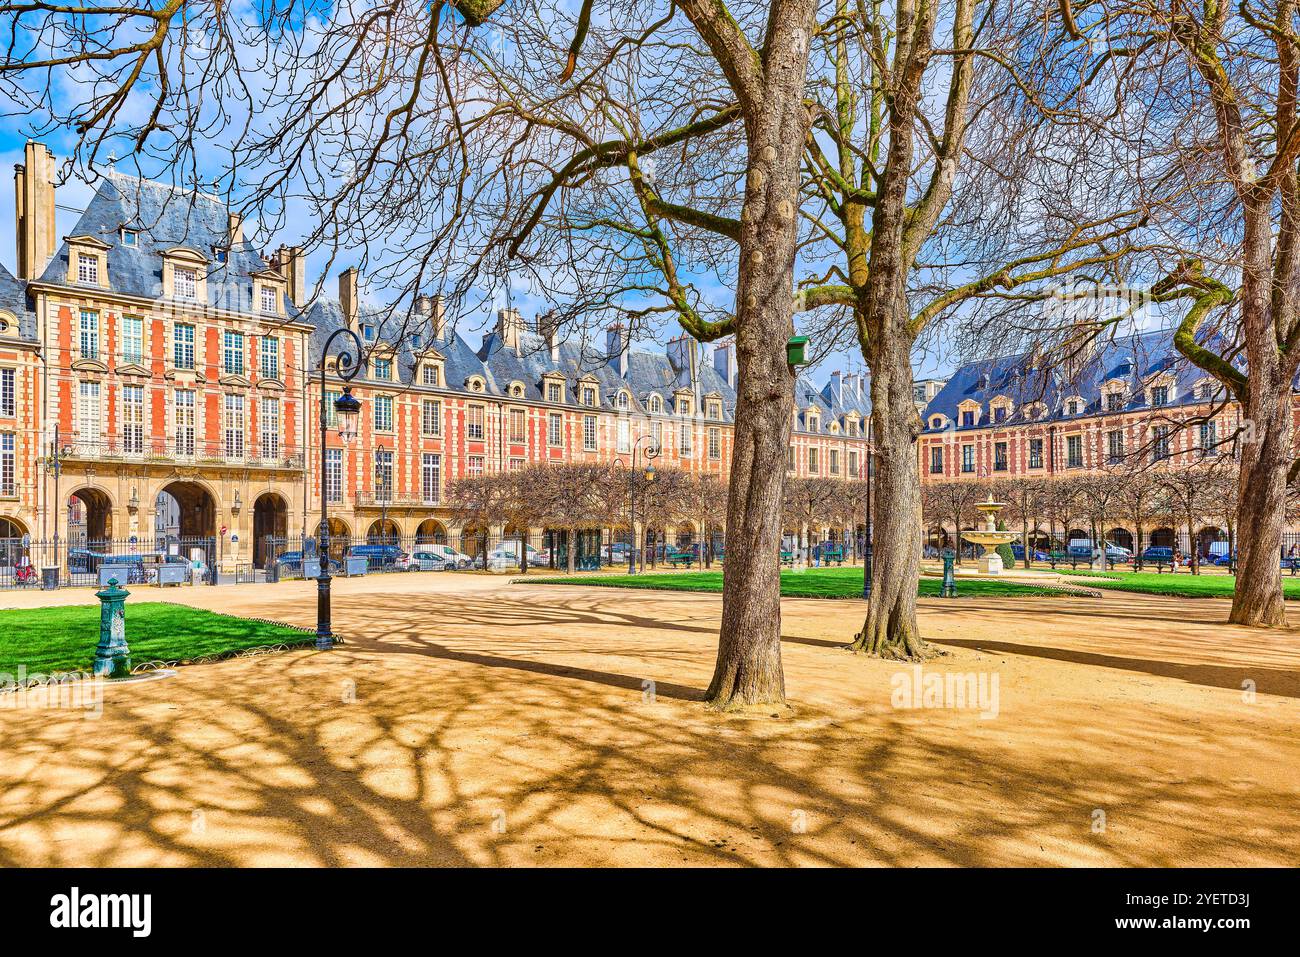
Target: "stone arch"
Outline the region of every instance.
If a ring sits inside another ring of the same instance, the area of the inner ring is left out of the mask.
[[[67,539],[70,547],[84,547],[97,543],[107,543],[112,537],[113,500],[111,494],[98,486],[87,485],[76,489],[68,495],[66,502],[67,518]]]
[[[282,540],[287,537],[288,523],[288,504],[283,496],[278,492],[268,491],[258,495],[253,506],[253,562],[256,567],[264,567],[267,551],[267,538]]]
[[[1156,529],[1150,533],[1149,546],[1156,547],[1174,548],[1176,545],[1176,534],[1172,528],[1165,526]]]
[[[1122,527],[1115,527],[1108,530],[1106,534],[1107,540],[1120,547],[1133,551],[1135,544],[1135,538],[1132,532],[1126,528]]]
[[[1197,554],[1203,558],[1210,556],[1210,545],[1216,542],[1228,542],[1228,536],[1227,531],[1218,526],[1204,526],[1197,532]]]
[[[394,544],[400,541],[401,535],[399,527],[394,520],[381,518],[372,522],[367,531],[366,536],[366,544]]]
[[[422,521],[417,527],[415,533],[415,539],[417,543],[438,544],[447,544],[448,533],[445,525],[437,519],[430,518]]]
[[[7,517],[0,517],[0,566],[12,567],[17,565],[27,552],[23,544],[23,538],[29,534],[27,527],[20,519]]]
[[[196,480],[187,479],[170,482],[160,489],[155,500],[155,527],[160,537],[188,539],[195,538],[215,538],[217,534],[217,497],[205,483]]]

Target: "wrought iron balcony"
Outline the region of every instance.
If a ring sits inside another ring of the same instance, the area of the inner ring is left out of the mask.
[[[125,463],[206,466],[239,466],[252,469],[302,471],[304,467],[303,453],[282,451],[276,455],[265,455],[246,450],[241,455],[220,443],[203,442],[181,443],[148,439],[137,444],[109,438],[109,440],[65,442],[60,450],[60,458],[64,461],[84,461]]]
[[[442,504],[439,499],[426,499],[417,494],[399,493],[388,494],[383,492],[357,492],[354,498],[354,507],[370,509],[418,507],[423,508],[434,508]]]

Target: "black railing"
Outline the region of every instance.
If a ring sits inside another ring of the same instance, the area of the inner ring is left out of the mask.
[[[162,464],[225,465],[236,464],[251,468],[301,471],[304,467],[304,455],[297,451],[266,453],[245,449],[241,452],[222,443],[204,442],[181,442],[146,439],[136,443],[128,440],[107,439],[69,442],[63,445],[61,455],[64,460],[106,461],[147,464],[156,463]]]

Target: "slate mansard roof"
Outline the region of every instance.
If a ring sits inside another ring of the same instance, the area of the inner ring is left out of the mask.
[[[577,405],[581,386],[594,383],[597,390],[597,409],[616,410],[620,391],[630,395],[629,410],[647,414],[652,396],[659,395],[664,412],[671,412],[676,392],[689,390],[696,400],[695,411],[704,412],[703,402],[714,395],[721,399],[723,422],[734,422],[736,391],[693,342],[687,346],[696,350],[696,382],[692,385],[689,362],[683,355],[674,360],[672,346],[666,353],[628,346],[625,374],[620,374],[617,359],[605,344],[564,338],[558,344],[558,357],[553,357],[545,338],[534,331],[520,331],[518,350],[506,344],[498,329],[486,334],[477,350],[449,326],[441,339],[418,330],[403,311],[362,306],[355,327],[359,332],[367,325],[375,329],[374,341],[365,343],[368,350],[377,343],[399,340],[394,362],[392,385],[413,384],[420,355],[435,352],[444,358],[444,387],[459,391],[475,375],[484,381],[484,396],[509,397],[512,384],[521,385],[523,400],[545,403],[545,375],[562,374],[566,387],[565,405]],[[855,410],[864,421],[869,412],[869,401],[850,394],[847,386],[837,397],[831,383],[818,390],[807,377],[800,376],[795,387],[800,430],[806,428],[804,411],[811,406],[820,410],[822,432],[832,422]],[[306,320],[315,327],[311,342],[311,367],[318,367],[325,339],[345,322],[339,302],[321,298],[307,311]]]
[[[223,201],[215,197],[113,172],[101,181],[92,199],[45,268],[40,281],[79,289],[80,283],[68,280],[70,251],[66,239],[87,236],[107,244],[108,287],[115,292],[145,299],[162,298],[163,254],[178,248],[193,250],[208,261],[206,275],[207,305],[245,313],[260,312],[254,305],[253,275],[270,270],[258,247],[245,240],[231,244],[229,209]],[[286,299],[283,305],[288,319],[300,318],[297,309]],[[135,231],[137,244],[129,246],[123,242],[122,230]],[[217,250],[225,250],[226,262],[217,262]],[[84,286],[88,290],[101,291],[99,286]]]
[[[1074,376],[1067,378],[1057,365],[1042,361],[1027,353],[975,362],[959,367],[926,408],[923,417],[926,432],[986,428],[990,426],[989,403],[1002,395],[1011,400],[1012,410],[1004,424],[1031,421],[1059,421],[1096,415],[1103,411],[1102,386],[1113,381],[1123,382],[1125,398],[1121,412],[1148,409],[1146,387],[1158,376],[1171,386],[1166,408],[1206,401],[1197,397],[1195,387],[1209,378],[1207,373],[1188,362],[1175,349],[1171,330],[1160,330],[1115,339],[1100,345]],[[977,403],[982,411],[975,426],[961,426],[960,406],[969,400]],[[1026,409],[1037,402],[1046,406],[1046,415],[1027,415]],[[1074,415],[1066,414],[1066,401],[1077,399],[1080,407]],[[947,422],[937,428],[931,424],[937,414]]]
[[[37,335],[35,315],[30,306],[24,284],[0,263],[0,311],[12,314],[17,320],[18,325],[15,333],[18,338],[36,342]]]

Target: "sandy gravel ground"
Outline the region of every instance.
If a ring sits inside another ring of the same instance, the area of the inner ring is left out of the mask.
[[[67,709],[0,710],[0,865],[1289,865],[1300,864],[1300,635],[1256,632],[1225,625],[1227,604],[1108,593],[1101,598],[923,601],[922,631],[948,651],[924,673],[976,673],[999,680],[996,717],[972,707],[895,708],[892,691],[907,667],[850,656],[837,647],[861,624],[859,603],[788,599],[784,605],[786,679],[794,714],[782,718],[717,716],[698,702],[711,670],[721,600],[717,596],[515,584],[484,576],[423,574],[336,581],[334,619],[349,645],[329,653],[301,652],[188,667],[170,680],[112,688],[98,718]],[[315,618],[311,583],[168,590],[169,599],[309,626]],[[0,605],[49,603],[51,595],[0,593]],[[80,589],[58,593],[58,601],[93,601]]]

